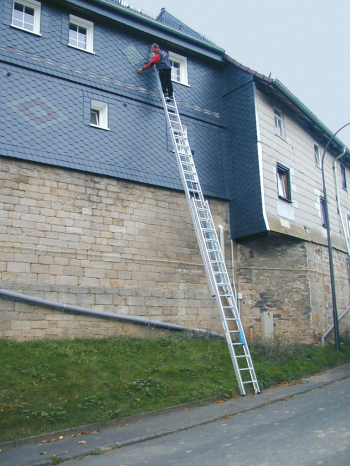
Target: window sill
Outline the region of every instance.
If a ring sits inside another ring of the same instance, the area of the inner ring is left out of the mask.
[[[77,47],[70,44],[68,44],[66,45],[74,49],[84,52],[92,54],[95,54],[95,52],[80,48],[81,47]]]
[[[285,142],[287,142],[287,140],[285,139],[286,138],[275,133],[275,137],[276,136]]]
[[[110,129],[111,128],[106,128],[101,126],[95,125],[90,123],[90,126],[95,128],[104,130],[109,131]]]
[[[279,195],[278,198],[279,196],[279,200],[280,199],[287,202],[291,204],[293,203],[292,199],[288,199]]]
[[[24,28],[19,27],[11,24],[11,27],[15,29],[23,31],[30,34],[35,35],[39,37],[43,36],[42,35],[41,33],[36,33],[38,32],[28,30]]]
[[[342,186],[342,189],[347,192],[347,188],[346,188]]]
[[[171,80],[172,82],[178,84],[188,87],[190,87],[190,85],[185,83],[179,82],[181,81]]]

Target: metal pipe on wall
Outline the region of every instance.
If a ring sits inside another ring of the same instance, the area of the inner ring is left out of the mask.
[[[200,333],[205,333],[218,338],[226,338],[222,334],[215,332],[207,332],[206,330],[183,326],[175,324],[144,319],[139,317],[130,316],[108,313],[103,311],[93,310],[76,306],[60,303],[22,294],[7,290],[0,289],[0,298],[14,300],[50,308],[66,312],[93,316],[107,319],[116,320],[123,322],[127,322],[150,327],[160,328],[168,330],[179,331],[188,331]]]
[[[219,231],[220,245],[223,258],[223,259],[226,264],[225,256],[225,252],[224,235],[224,229],[222,225],[218,225]]]
[[[339,190],[338,186],[337,173],[337,160],[341,158],[345,155],[346,151],[345,147],[343,151],[339,156],[334,159],[333,167],[334,173],[335,182],[336,194],[337,206],[339,215],[341,222],[343,232],[346,244],[348,256],[350,259],[350,251],[348,239],[347,234],[345,227],[341,209]]]

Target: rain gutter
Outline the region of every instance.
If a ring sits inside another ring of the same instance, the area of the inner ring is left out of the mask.
[[[153,28],[159,29],[167,33],[171,33],[172,34],[195,44],[201,47],[208,49],[221,55],[225,54],[225,50],[213,44],[208,43],[186,34],[179,31],[169,26],[165,25],[145,16],[143,16],[127,8],[107,0],[91,0],[91,2],[101,6],[102,7],[107,7],[112,10],[116,11],[122,15],[126,16],[135,21],[140,22],[144,24]],[[72,4],[76,6],[81,6],[81,3],[76,1],[70,0],[66,0],[67,2]]]
[[[289,100],[305,115],[317,126],[330,138],[335,134],[319,120],[303,103],[282,84],[278,79],[274,79],[270,85],[277,90],[282,94]],[[336,136],[333,140],[339,147],[343,151],[344,145]],[[350,150],[346,146],[346,155],[350,156]]]

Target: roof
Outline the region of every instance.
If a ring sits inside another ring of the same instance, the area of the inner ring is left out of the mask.
[[[334,134],[331,130],[318,119],[315,114],[310,111],[302,102],[277,79],[273,79],[271,85],[271,87],[277,91],[294,106],[297,110],[298,117],[302,119],[304,124],[312,131],[317,133],[322,143],[326,145],[330,139]],[[337,137],[335,137],[329,149],[337,150],[335,151],[346,149],[346,154],[350,157],[350,151],[342,141]]]
[[[165,8],[162,8],[160,14],[156,17],[156,21],[157,21],[191,36],[197,39],[210,44],[217,45],[212,41],[205,36],[195,31],[179,20],[168,12],[167,12]]]
[[[273,89],[284,97],[283,103],[284,101],[285,105],[288,101],[289,106],[293,106],[294,113],[296,113],[299,119],[302,120],[303,125],[308,127],[312,131],[318,135],[322,143],[326,145],[334,133],[318,119],[316,115],[309,110],[302,102],[277,79],[272,79],[261,74],[241,64],[226,54],[223,55],[224,59],[250,74],[260,82],[268,86],[271,90],[271,94]],[[337,150],[346,148],[346,153],[350,158],[350,150],[342,142],[339,138],[335,137],[331,145],[330,149]]]
[[[211,41],[203,35],[198,33],[187,26],[169,13],[163,7],[159,15],[155,16],[141,9],[129,4],[123,0],[93,0],[93,2],[105,6],[109,5],[110,6],[129,16],[132,16],[140,21],[156,28],[165,30],[193,42],[199,43],[203,46],[221,54],[224,54],[225,50],[216,45],[213,41]]]
[[[244,71],[245,71],[260,79],[265,81],[268,83],[272,83],[273,81],[272,79],[261,74],[243,65],[226,54],[225,53],[223,57],[228,61]]]
[[[242,70],[250,74],[258,81],[269,87],[272,93],[272,89],[284,98],[284,103],[289,102],[298,116],[307,127],[317,133],[321,141],[325,143],[335,134],[326,126],[292,93],[277,79],[272,79],[261,74],[241,64],[226,54],[224,49],[219,47],[205,36],[195,31],[162,8],[160,13],[156,16],[152,15],[141,9],[128,4],[125,0],[93,0],[94,2],[104,6],[109,5],[128,15],[138,19],[150,26],[163,29],[167,32],[171,32],[177,36],[208,48],[222,56],[222,58],[226,60]],[[332,144],[333,149],[346,147],[339,138],[335,137]],[[350,150],[346,148],[348,157],[350,157]]]

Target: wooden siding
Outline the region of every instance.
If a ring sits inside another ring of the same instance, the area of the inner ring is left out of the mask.
[[[321,169],[315,164],[314,149],[314,143],[319,145],[321,157],[324,149],[320,143],[298,123],[293,115],[261,92],[257,90],[257,96],[258,122],[260,130],[260,141],[263,157],[263,173],[266,211],[270,224],[271,230],[278,231],[289,222],[293,235],[304,239],[315,234],[323,243],[326,238],[326,230],[322,226],[320,212],[316,207],[319,203],[319,195],[323,195]],[[333,157],[327,152],[325,162],[326,183],[332,235],[337,246],[344,249],[345,245],[340,219],[337,213],[336,194],[333,167]],[[288,202],[278,198],[276,168],[278,162],[290,168],[290,178],[292,191],[293,211],[294,215],[287,218],[281,215],[281,207]],[[342,211],[345,224],[350,211],[350,201],[348,191],[341,187],[340,163],[338,161],[337,166],[338,184]],[[278,110],[283,114],[284,138],[275,135],[274,109]],[[346,168],[347,181],[350,189],[350,171]],[[283,232],[288,234],[288,230]]]

